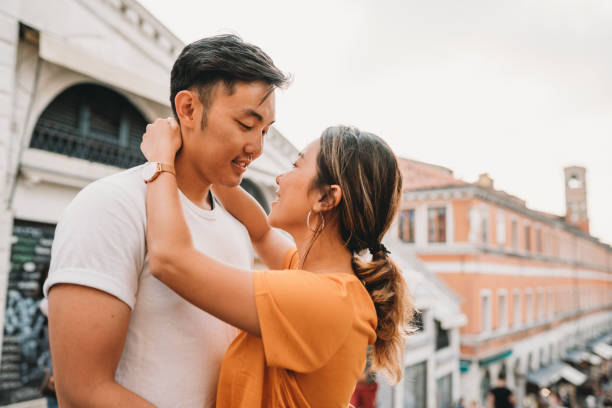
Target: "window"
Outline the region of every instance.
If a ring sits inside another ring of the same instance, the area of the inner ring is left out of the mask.
[[[425,360],[424,362],[410,366],[405,368],[404,383],[405,387],[404,398],[404,408],[427,408],[427,363]]]
[[[527,289],[526,292],[525,308],[526,316],[526,322],[528,323],[532,323],[533,317],[533,311],[534,307],[533,302],[533,294],[531,289]]]
[[[436,345],[435,349],[438,350],[450,346],[450,334],[449,330],[444,329],[439,321],[435,318],[435,336]]]
[[[407,209],[400,212],[399,223],[399,237],[403,242],[414,243],[415,241],[415,230],[414,226],[415,218],[415,209]]]
[[[542,239],[542,233],[541,229],[537,229],[536,232],[536,251],[538,254],[542,254],[543,250]]]
[[[491,331],[491,310],[490,293],[486,292],[481,294],[481,332],[485,333]]]
[[[531,251],[531,230],[530,226],[525,226],[525,249],[528,253],[529,252]]]
[[[445,376],[441,377],[436,380],[436,396],[437,408],[449,408],[453,407],[452,394],[452,374],[448,374]]]
[[[140,112],[124,97],[111,89],[96,84],[80,84],[69,88],[56,97],[43,112],[37,122],[31,138],[30,147],[126,169],[142,163],[146,160],[140,151],[141,138],[147,122]]]
[[[497,224],[496,228],[497,242],[500,246],[504,246],[506,243],[506,222],[504,213],[500,210],[497,214],[496,221]]]
[[[487,244],[488,242],[489,223],[487,218],[483,217],[481,221],[481,238],[482,244]]]
[[[440,242],[438,243],[446,242],[446,207],[438,207],[436,208],[428,208],[428,242]]]
[[[513,298],[513,306],[514,310],[513,319],[513,325],[515,328],[520,326],[522,321],[522,314],[521,293],[518,289],[514,291]]]
[[[544,296],[544,292],[542,288],[538,288],[537,299],[537,319],[540,321],[544,320],[545,311]]]
[[[512,247],[514,250],[518,250],[518,225],[517,220],[512,220],[511,225],[512,243]]]
[[[554,315],[554,301],[555,301],[554,297],[554,292],[553,288],[548,288],[547,300],[548,312],[548,319],[552,319]]]
[[[508,312],[507,307],[507,296],[505,290],[500,290],[498,293],[498,329],[503,329],[507,328],[508,324],[507,319]]]

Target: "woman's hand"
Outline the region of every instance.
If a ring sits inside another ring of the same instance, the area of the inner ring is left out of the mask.
[[[174,160],[177,152],[180,148],[182,144],[182,140],[179,126],[174,118],[168,118],[166,119],[156,119],[155,122],[146,126],[146,130],[143,136],[140,148],[146,159],[150,162],[158,162],[170,164],[174,164]]]

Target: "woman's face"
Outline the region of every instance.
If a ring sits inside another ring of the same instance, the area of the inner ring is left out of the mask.
[[[290,233],[298,233],[307,228],[306,221],[309,212],[320,198],[320,192],[310,189],[317,172],[317,159],[320,149],[320,143],[319,138],[309,144],[305,150],[300,154],[293,166],[292,170],[278,176],[276,180],[278,185],[277,197],[271,204],[271,211],[269,217],[269,222],[271,226],[282,229]],[[317,214],[311,214],[311,225],[314,229],[319,221]]]

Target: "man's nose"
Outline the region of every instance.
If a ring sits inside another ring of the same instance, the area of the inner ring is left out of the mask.
[[[263,148],[264,140],[264,136],[261,134],[255,134],[247,144],[245,147],[245,153],[253,155],[255,159],[260,156],[262,152]]]

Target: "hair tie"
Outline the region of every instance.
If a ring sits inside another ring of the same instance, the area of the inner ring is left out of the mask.
[[[391,253],[382,243],[379,243],[378,246],[374,246],[369,248],[369,251],[372,256],[373,256],[381,252],[383,253],[383,256],[385,256]]]

